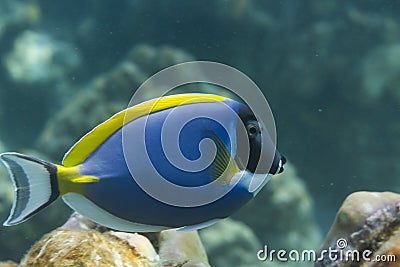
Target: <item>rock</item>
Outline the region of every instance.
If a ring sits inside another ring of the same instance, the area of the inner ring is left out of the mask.
[[[141,234],[110,231],[101,232],[94,230],[66,230],[60,229],[52,232],[46,235],[33,246],[21,262],[21,266],[110,266],[167,266],[171,267],[178,266],[190,266],[207,267],[209,266],[205,252],[196,232],[184,233],[178,232],[174,230],[166,231],[157,234],[157,246],[152,244],[148,238]],[[155,247],[159,248],[157,253]]]
[[[380,256],[378,257],[385,257],[385,261],[374,263],[375,262],[365,263],[365,267],[399,267],[400,265],[399,258],[400,260],[400,234],[396,232],[396,234],[384,243],[381,248],[380,248],[370,257],[372,258],[378,255]]]
[[[366,57],[363,63],[363,86],[368,96],[375,98],[379,97],[386,93],[392,96],[400,102],[400,94],[398,90],[400,83],[400,62],[397,60],[400,56],[400,44],[393,44],[391,45],[387,45],[371,50]]]
[[[349,251],[358,251],[360,254],[367,250],[371,252],[369,258],[374,259],[376,255],[399,255],[400,233],[400,194],[388,192],[379,193],[375,192],[356,192],[347,197],[338,212],[335,220],[325,240],[321,246],[319,251],[330,249],[343,250],[343,254]],[[326,256],[323,261],[317,263],[315,266],[354,266],[352,262],[338,259],[333,260]],[[400,266],[397,259],[397,263],[383,262],[373,262],[363,258],[360,255],[360,261],[358,266],[368,267],[387,266]]]
[[[0,267],[17,267],[19,266],[15,263],[10,261],[3,261],[5,262],[0,262]]]
[[[49,232],[64,221],[70,211],[62,201],[60,200],[51,205],[51,207],[36,215],[28,221],[16,226],[8,227],[1,227],[1,239],[0,246],[1,258],[2,260],[9,259],[15,261],[20,261],[21,258],[32,245],[35,242],[44,234]],[[0,222],[3,222],[7,217],[11,208],[11,203],[4,207],[3,211],[0,215],[1,217]],[[10,194],[12,199],[13,191],[11,188]]]
[[[23,32],[15,39],[13,49],[7,56],[5,60],[5,64],[11,78],[16,82],[28,83],[43,82],[62,78],[70,71],[79,65],[80,59],[76,52],[70,44],[55,40],[47,34],[27,30]]]
[[[130,266],[160,266],[176,267],[180,266],[191,267],[209,267],[206,253],[196,231],[190,232],[180,232],[173,230],[163,231],[159,233],[154,233],[144,234],[120,232],[111,230],[99,225],[76,213],[74,213],[66,223],[61,228],[51,232],[46,235],[33,246],[21,262],[21,266]]]
[[[85,217],[76,212],[73,212],[73,213],[65,223],[60,228],[60,229],[65,230],[90,230],[94,229],[98,230],[99,228],[103,230],[106,228],[99,225]]]
[[[64,230],[56,230],[46,235],[34,245],[21,262],[21,266],[86,266],[90,265],[97,266],[119,266],[129,264],[132,266],[156,266],[157,262],[147,257],[147,251],[142,251],[137,247],[131,247],[128,242],[109,233],[103,234],[99,232],[91,230],[84,231]],[[145,242],[147,247],[149,242],[147,239]]]
[[[204,229],[200,231],[200,235],[205,247],[212,266],[243,266],[241,267],[250,266],[259,266],[260,263],[257,258],[257,251],[263,248],[254,232],[244,223],[230,219],[225,219],[210,227]]]
[[[170,46],[163,46],[158,48],[156,47],[144,44],[140,44],[133,48],[129,55],[129,59],[133,62],[139,67],[142,72],[146,74],[148,78],[153,74],[165,68],[170,66],[188,61],[194,60],[193,56],[184,50],[175,48]]]
[[[159,255],[164,266],[180,266],[191,267],[189,266],[198,267],[206,267],[210,266],[208,263],[208,259],[202,243],[198,235],[197,231],[185,232],[178,232],[175,230],[168,230],[160,232],[158,241],[159,243]]]
[[[160,257],[157,254],[152,244],[147,237],[144,236],[136,233],[117,232],[113,231],[111,231],[107,232],[111,235],[115,236],[120,239],[123,240],[127,241],[130,247],[135,248],[139,253],[141,255],[148,259],[151,262],[155,262],[160,261]]]
[[[0,40],[8,32],[17,27],[28,26],[34,24],[38,22],[40,18],[40,6],[35,2],[24,2],[9,0],[0,1]]]

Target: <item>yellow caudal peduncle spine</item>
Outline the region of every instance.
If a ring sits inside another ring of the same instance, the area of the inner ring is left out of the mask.
[[[65,194],[70,192],[79,193],[83,193],[82,184],[97,182],[99,181],[99,178],[92,176],[84,176],[80,174],[79,170],[79,166],[69,167],[65,167],[57,164],[57,177],[59,188],[59,192],[61,196]]]

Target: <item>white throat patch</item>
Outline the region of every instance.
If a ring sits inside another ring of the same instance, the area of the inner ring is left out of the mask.
[[[248,190],[251,194],[252,193],[255,197],[259,192],[271,178],[272,176],[272,174],[252,174],[253,176],[250,182]]]

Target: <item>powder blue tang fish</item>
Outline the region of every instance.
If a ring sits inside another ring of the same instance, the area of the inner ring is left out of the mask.
[[[9,226],[18,224],[28,219],[60,197],[75,211],[100,224],[116,230],[132,232],[152,232],[167,229],[193,230],[202,228],[230,215],[254,197],[268,181],[272,175],[283,171],[283,166],[286,161],[272,144],[262,145],[262,137],[268,136],[268,131],[247,106],[231,99],[217,95],[205,94],[181,94],[149,100],[120,112],[96,127],[76,143],[66,154],[61,165],[57,165],[35,158],[17,153],[2,153],[0,158],[6,167],[15,188],[14,200],[10,214],[4,225]],[[176,193],[171,185],[179,189],[184,187],[183,194]],[[185,189],[201,189],[198,191],[185,191]]]

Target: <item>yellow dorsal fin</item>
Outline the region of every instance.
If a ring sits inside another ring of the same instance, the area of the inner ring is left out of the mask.
[[[217,102],[222,101],[227,98],[221,96],[209,94],[180,94],[178,95],[167,96],[147,101],[124,110],[116,114],[106,121],[97,126],[78,141],[65,155],[63,161],[63,165],[67,167],[75,166],[80,164],[107,139],[124,125],[138,118],[151,113],[163,110],[185,104],[189,104],[211,102]]]

